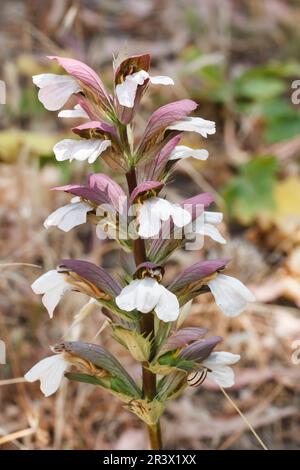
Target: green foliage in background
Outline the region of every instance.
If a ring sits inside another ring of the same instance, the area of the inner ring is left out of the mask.
[[[238,175],[232,178],[225,188],[223,194],[228,214],[233,218],[244,224],[248,224],[252,222],[259,213],[271,211],[275,209],[275,202],[273,194],[274,187],[276,182],[277,162],[275,158],[271,156],[258,157],[239,167]]]
[[[191,90],[195,98],[203,102],[211,102],[222,106],[234,116],[238,126],[243,116],[253,116],[261,120],[263,128],[263,137],[266,144],[270,144],[290,139],[297,136],[300,132],[300,108],[291,102],[292,91],[291,86],[292,81],[300,77],[300,62],[290,61],[285,63],[271,62],[266,64],[240,70],[228,70],[223,62],[214,65],[200,66],[195,74],[200,80],[201,85]],[[191,46],[184,54],[184,60],[188,63],[197,63],[201,55],[201,51]]]

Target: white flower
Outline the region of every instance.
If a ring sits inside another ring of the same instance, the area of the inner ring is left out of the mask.
[[[136,309],[143,313],[150,313],[153,309],[156,313],[158,318],[165,322],[173,321],[177,319],[179,314],[179,303],[176,295],[169,291],[162,285],[158,283],[154,278],[146,277],[143,279],[138,279],[133,281],[121,291],[121,292],[115,299],[118,307],[123,310],[129,312]]]
[[[43,294],[42,301],[48,312],[50,317],[52,319],[54,310],[64,293],[70,290],[72,290],[72,286],[65,281],[63,274],[59,273],[55,270],[50,270],[38,278],[31,286],[32,290],[37,294]]]
[[[209,154],[207,150],[203,149],[194,149],[187,146],[181,145],[175,147],[170,156],[169,160],[187,159],[187,158],[191,157],[200,160],[205,160],[208,158]]]
[[[215,241],[222,244],[226,244],[226,241],[219,231],[215,226],[216,225],[221,223],[223,219],[223,214],[220,212],[216,212],[204,211],[195,221],[193,229],[194,233],[196,233],[204,236],[208,236]]]
[[[238,316],[246,307],[248,302],[255,301],[255,298],[251,291],[241,282],[235,278],[222,274],[218,274],[217,277],[209,281],[208,285],[215,299],[216,303],[226,316],[233,317]]]
[[[69,110],[63,110],[58,113],[58,117],[65,118],[84,118],[88,119],[89,117],[87,113],[85,111],[81,106],[80,104],[76,104],[73,109]]]
[[[49,215],[44,222],[44,227],[47,229],[52,226],[56,226],[65,232],[70,231],[74,227],[86,223],[87,213],[94,208],[88,203],[81,201],[80,198],[73,198],[70,204],[68,204],[59,208]]]
[[[205,138],[209,135],[216,133],[215,122],[211,121],[198,117],[187,117],[176,122],[167,128],[171,130],[185,131],[196,132],[200,134]]]
[[[163,198],[153,197],[144,201],[139,208],[138,218],[139,227],[138,232],[141,237],[147,238],[152,237],[158,234],[160,230],[162,221],[165,221],[172,217],[174,224],[178,227],[182,227],[190,223],[191,219],[191,214],[186,210],[176,204],[173,204]]]
[[[76,80],[71,77],[67,75],[60,75],[48,73],[33,76],[33,83],[39,87],[38,97],[40,101],[44,106],[47,110],[54,111],[59,110],[68,100],[73,93],[78,93],[81,89]]]
[[[106,140],[96,139],[82,140],[64,139],[56,144],[53,149],[56,159],[59,161],[70,160],[68,161],[76,160],[81,161],[88,160],[88,163],[94,163],[97,158],[111,145],[111,140]]]
[[[234,385],[234,372],[232,368],[228,366],[237,362],[240,360],[240,355],[234,354],[227,352],[220,351],[211,353],[209,357],[202,361],[203,366],[207,367],[209,370],[209,376],[220,386],[225,388]]]
[[[116,86],[116,94],[120,105],[130,108],[133,108],[137,89],[138,86],[144,84],[145,80],[149,79],[152,84],[174,85],[173,80],[169,77],[165,76],[161,76],[151,77],[145,70],[139,70],[141,71],[126,76],[124,82]]]
[[[63,378],[66,371],[70,365],[64,358],[64,353],[60,354],[56,354],[52,356],[46,358],[40,361],[36,364],[26,373],[24,377],[26,381],[31,382],[35,381],[40,380],[40,388],[43,394],[47,397],[51,395],[57,391]]]

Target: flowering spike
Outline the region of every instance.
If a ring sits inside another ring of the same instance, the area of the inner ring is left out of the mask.
[[[81,119],[72,129],[77,139],[65,139],[55,145],[53,150],[57,161],[74,160],[93,164],[99,157],[128,184],[125,190],[112,177],[102,173],[91,173],[84,184],[73,184],[52,188],[73,195],[71,201],[48,216],[44,224],[46,228],[54,226],[66,231],[88,221],[96,224],[96,235],[101,239],[109,236],[118,242],[124,250],[119,267],[120,283],[101,267],[84,260],[64,260],[58,268],[42,275],[32,285],[33,292],[43,295],[42,300],[51,317],[62,296],[68,291],[80,291],[101,304],[114,338],[141,364],[142,388],[140,389],[116,358],[101,346],[79,342],[64,342],[54,347],[55,355],[39,361],[24,377],[29,381],[40,380],[43,393],[48,396],[56,391],[64,375],[70,379],[99,386],[121,399],[127,408],[148,425],[153,449],[160,449],[159,419],[166,401],[179,395],[186,386],[198,386],[209,376],[222,388],[234,384],[234,373],[230,366],[239,360],[239,355],[214,350],[223,339],[218,336],[205,337],[208,329],[195,327],[179,328],[187,319],[193,297],[210,290],[217,304],[226,316],[233,317],[241,313],[249,302],[254,300],[252,293],[238,280],[221,273],[229,261],[222,259],[198,261],[185,269],[172,280],[165,270],[165,262],[178,248],[201,249],[205,235],[222,244],[227,242],[216,226],[223,221],[223,213],[208,210],[214,199],[210,193],[199,194],[175,204],[169,201],[165,194],[167,181],[176,168],[177,162],[190,158],[204,160],[208,159],[208,151],[199,144],[196,149],[181,144],[183,132],[193,132],[205,139],[216,132],[215,122],[190,115],[198,107],[195,101],[184,99],[162,106],[152,114],[139,140],[135,138],[132,122],[142,97],[150,85],[174,85],[172,78],[163,75],[151,76],[149,53],[114,61],[114,84],[109,94],[96,72],[82,62],[69,58],[52,56],[68,75],[42,74],[32,77],[39,90],[38,97],[47,109],[56,111],[65,106],[71,96],[77,101],[73,109],[62,109],[57,116],[61,118]],[[75,372],[68,372],[71,366],[80,370]]]

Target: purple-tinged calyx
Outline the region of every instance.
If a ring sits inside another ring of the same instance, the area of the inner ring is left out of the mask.
[[[168,164],[169,158],[172,152],[178,144],[181,138],[181,134],[175,136],[165,144],[161,150],[159,150],[157,154],[143,165],[138,165],[137,170],[137,177],[139,181],[151,180],[155,180],[159,181],[162,180],[168,170]],[[174,164],[174,162],[171,163]]]
[[[68,185],[51,188],[54,190],[64,191],[89,201],[97,205],[106,204],[110,205],[118,212],[122,212],[124,202],[126,199],[126,195],[122,188],[113,180],[107,175],[100,173],[88,175],[88,180],[86,185]]]
[[[164,186],[164,183],[155,181],[143,181],[145,182],[140,183],[133,191],[130,196],[130,201],[129,199],[130,204],[132,204],[138,201],[140,202],[141,201],[148,198],[157,196],[158,194]]]
[[[133,396],[140,397],[140,391],[136,384],[117,359],[109,351],[102,347],[95,344],[76,341],[66,341],[61,343],[57,344],[52,347],[52,350],[57,353],[65,353],[77,358],[83,359],[85,361],[83,365],[87,368],[87,372],[91,373],[91,375],[98,375],[98,371],[101,370],[105,371],[110,376],[115,377],[122,381],[125,386],[126,383],[126,388]]]
[[[79,126],[72,128],[72,131],[76,134],[85,139],[101,139],[105,142],[109,143],[107,150],[102,154],[102,158],[113,170],[122,172],[127,171],[128,167],[127,163],[120,148],[119,141],[116,129],[113,125],[100,121],[91,121]]]
[[[175,331],[169,336],[164,344],[160,348],[157,354],[157,358],[158,357],[170,351],[181,349],[198,340],[204,336],[209,331],[205,328],[191,327],[187,327]]]
[[[174,122],[188,116],[191,112],[197,108],[197,103],[188,99],[184,99],[164,105],[155,111],[150,118],[143,135],[137,153],[140,156],[146,154],[150,148],[161,142],[168,127]],[[170,134],[173,136],[178,134],[177,130],[176,133]]]
[[[226,267],[229,261],[224,259],[218,259],[214,260],[200,261],[187,268],[176,277],[168,287],[170,291],[176,294],[181,304],[185,303],[193,298],[202,292],[206,292],[205,287],[206,289],[207,282],[216,277],[218,273]]]
[[[192,221],[193,221],[206,209],[214,202],[214,196],[210,193],[202,193],[187,199],[184,200],[179,204],[191,213],[192,217]]]
[[[114,140],[117,136],[117,133],[115,127],[111,125],[104,122],[98,121],[91,121],[72,128],[73,132],[83,138],[88,139],[97,138]]]
[[[85,112],[91,121],[96,121],[99,117],[99,110],[97,106],[91,101],[86,98],[83,94],[79,93],[78,92],[75,96],[77,101],[77,103]],[[101,117],[101,112],[100,115]]]
[[[110,300],[121,292],[121,287],[104,269],[90,262],[79,260],[62,260],[61,263],[57,269],[58,272],[64,274],[66,281],[72,285],[81,292],[84,292],[92,297],[106,300]]]
[[[209,356],[216,346],[221,342],[222,342],[223,338],[219,336],[214,336],[207,339],[201,339],[183,348],[179,354],[179,357],[182,359],[193,361],[200,363]]]

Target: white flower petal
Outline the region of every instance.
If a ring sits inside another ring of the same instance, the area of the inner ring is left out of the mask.
[[[125,287],[124,287],[120,293],[115,299],[117,306],[121,309],[129,312],[135,309],[136,307],[136,291],[138,287],[138,280],[135,280]]]
[[[173,204],[172,214],[172,218],[174,223],[177,227],[183,227],[191,222],[191,215],[189,212],[178,205]]]
[[[145,80],[149,78],[149,73],[143,70],[141,70],[139,71],[134,73],[126,76],[126,80],[135,82],[136,83],[139,85],[143,85]]]
[[[160,319],[166,322],[177,320],[179,313],[179,303],[176,295],[169,291],[154,279],[147,277],[145,278],[132,281],[128,286],[126,286],[116,298],[116,303],[119,308],[126,311],[131,311],[135,309],[143,313],[148,313],[154,310]]]
[[[24,378],[29,382],[33,382],[40,379],[41,375],[51,367],[52,365],[56,363],[57,359],[57,355],[53,355],[51,356],[46,358],[40,361],[36,364],[25,374]]]
[[[65,372],[68,368],[69,364],[64,358],[64,354],[59,354],[52,356],[48,357],[42,360],[35,365],[26,373],[24,377],[26,381],[31,382],[38,380],[40,380],[41,384],[41,390],[46,397],[56,392],[60,384]]]
[[[138,84],[137,83],[133,81],[128,81],[126,80],[122,83],[117,85],[116,88],[116,93],[119,104],[125,107],[132,108],[134,107],[134,103]]]
[[[152,311],[156,305],[158,301],[161,294],[160,286],[156,280],[151,278],[145,278],[132,281],[128,286],[126,286],[116,298],[116,302],[117,306],[123,310],[127,311],[131,311],[136,309],[143,313],[147,313]]]
[[[203,364],[210,369],[214,369],[216,366],[223,365],[229,365],[237,363],[240,359],[240,355],[224,351],[218,351],[216,352],[212,352],[209,356],[208,358],[203,361]]]
[[[230,353],[223,351],[211,353],[209,357],[201,363],[210,370],[210,377],[218,384],[223,387],[231,387],[234,383],[234,372],[232,368],[227,365],[234,364],[240,360],[240,355]]]
[[[190,223],[191,219],[190,213],[178,205],[177,204],[173,204],[166,200],[158,197],[153,197],[144,201],[140,207],[138,216],[139,228],[138,233],[145,238],[153,237],[159,233],[161,226],[160,221],[167,221],[171,216],[174,223],[177,227],[182,227]]]
[[[139,236],[144,238],[148,238],[156,236],[159,232],[161,227],[161,221],[158,215],[153,209],[153,205],[147,201],[146,201],[139,207],[138,220],[139,225],[138,232]]]
[[[88,119],[89,117],[87,113],[84,110],[79,104],[76,104],[72,110],[63,110],[58,113],[58,117],[63,118],[73,118],[71,119],[80,118],[84,118]]]
[[[50,319],[51,317],[52,320],[54,311],[60,300],[65,293],[66,292],[72,289],[71,285],[65,282],[64,284],[57,285],[57,286],[46,291],[42,298],[42,302],[46,309],[47,309]]]
[[[143,313],[147,313],[152,311],[156,305],[159,299],[161,291],[159,283],[154,279],[145,277],[147,278],[140,280],[138,288],[137,295],[136,300],[137,298],[136,309]]]
[[[48,73],[44,73],[46,74],[40,74],[32,76],[32,80],[35,85],[40,88],[42,88],[51,85],[56,82],[62,77],[68,77],[65,75],[60,75]]]
[[[159,319],[165,322],[175,321],[179,317],[180,308],[178,300],[175,294],[171,292],[163,286],[159,285],[161,292],[158,302],[154,309]]]
[[[76,160],[81,161],[88,160],[89,163],[93,163],[111,144],[111,140],[92,139],[86,140],[82,140],[64,139],[56,144],[53,149],[56,159],[59,161],[70,160],[68,161]]]
[[[38,294],[42,294],[46,292],[46,291],[55,287],[60,284],[65,282],[63,275],[55,270],[50,270],[42,275],[34,281],[31,287],[34,293]]]
[[[67,232],[76,226],[86,223],[87,213],[93,209],[91,205],[85,202],[79,201],[81,202],[73,202],[58,209],[48,216],[44,223],[45,228],[47,229],[52,226],[56,226],[62,230]]]
[[[149,74],[143,70],[139,70],[141,71],[126,76],[125,80],[120,84],[116,85],[116,92],[117,98],[120,104],[121,105],[129,108],[133,108],[137,89],[138,85],[143,85],[145,80],[149,78]]]
[[[251,291],[243,284],[238,280],[232,277],[221,274],[218,274],[216,278],[208,282],[208,285],[215,299],[217,305],[223,312],[226,316],[234,317],[238,315],[246,308],[247,302],[255,301],[255,298]]]
[[[33,76],[33,80],[34,84],[40,88],[38,95],[39,99],[47,110],[54,111],[60,109],[68,100],[73,93],[78,93],[81,89],[76,80],[71,77],[66,75],[46,74],[42,74]]]
[[[174,83],[173,79],[168,76],[156,76],[154,77],[149,77],[151,83],[153,84],[170,85],[174,85]]]
[[[59,208],[52,213],[45,219],[44,224],[43,224],[46,229],[50,228],[52,226],[59,226],[60,223],[63,219],[66,214],[68,214],[71,209],[70,206],[72,206],[72,204],[68,204]]]
[[[134,106],[135,99],[137,87],[144,84],[145,80],[149,79],[149,81],[153,84],[170,85],[174,85],[174,81],[170,77],[166,76],[162,76],[150,77],[148,73],[144,69],[134,73],[126,76],[125,80],[121,83],[116,86],[116,94],[118,101],[121,105],[126,107],[133,108]]]
[[[42,301],[48,312],[50,317],[52,319],[54,310],[61,298],[65,292],[72,289],[72,286],[65,281],[63,274],[59,273],[55,270],[51,270],[39,277],[31,286],[32,290],[37,294],[43,294]]]
[[[232,368],[228,366],[217,366],[209,375],[209,377],[213,379],[217,384],[224,388],[231,387],[234,385],[235,381],[235,377],[234,372]]]
[[[165,221],[169,219],[172,214],[173,210],[173,205],[168,201],[164,199],[158,197],[154,197],[145,201],[146,205],[148,205],[149,206],[152,213],[158,216],[160,220]]]
[[[187,146],[181,145],[175,147],[170,156],[169,160],[171,160],[186,159],[191,157],[200,160],[205,160],[208,158],[209,154],[207,150],[205,149],[194,149]]]
[[[187,131],[196,132],[200,134],[205,138],[209,135],[216,133],[215,122],[211,121],[198,117],[187,117],[178,121],[167,128],[171,130]]]

